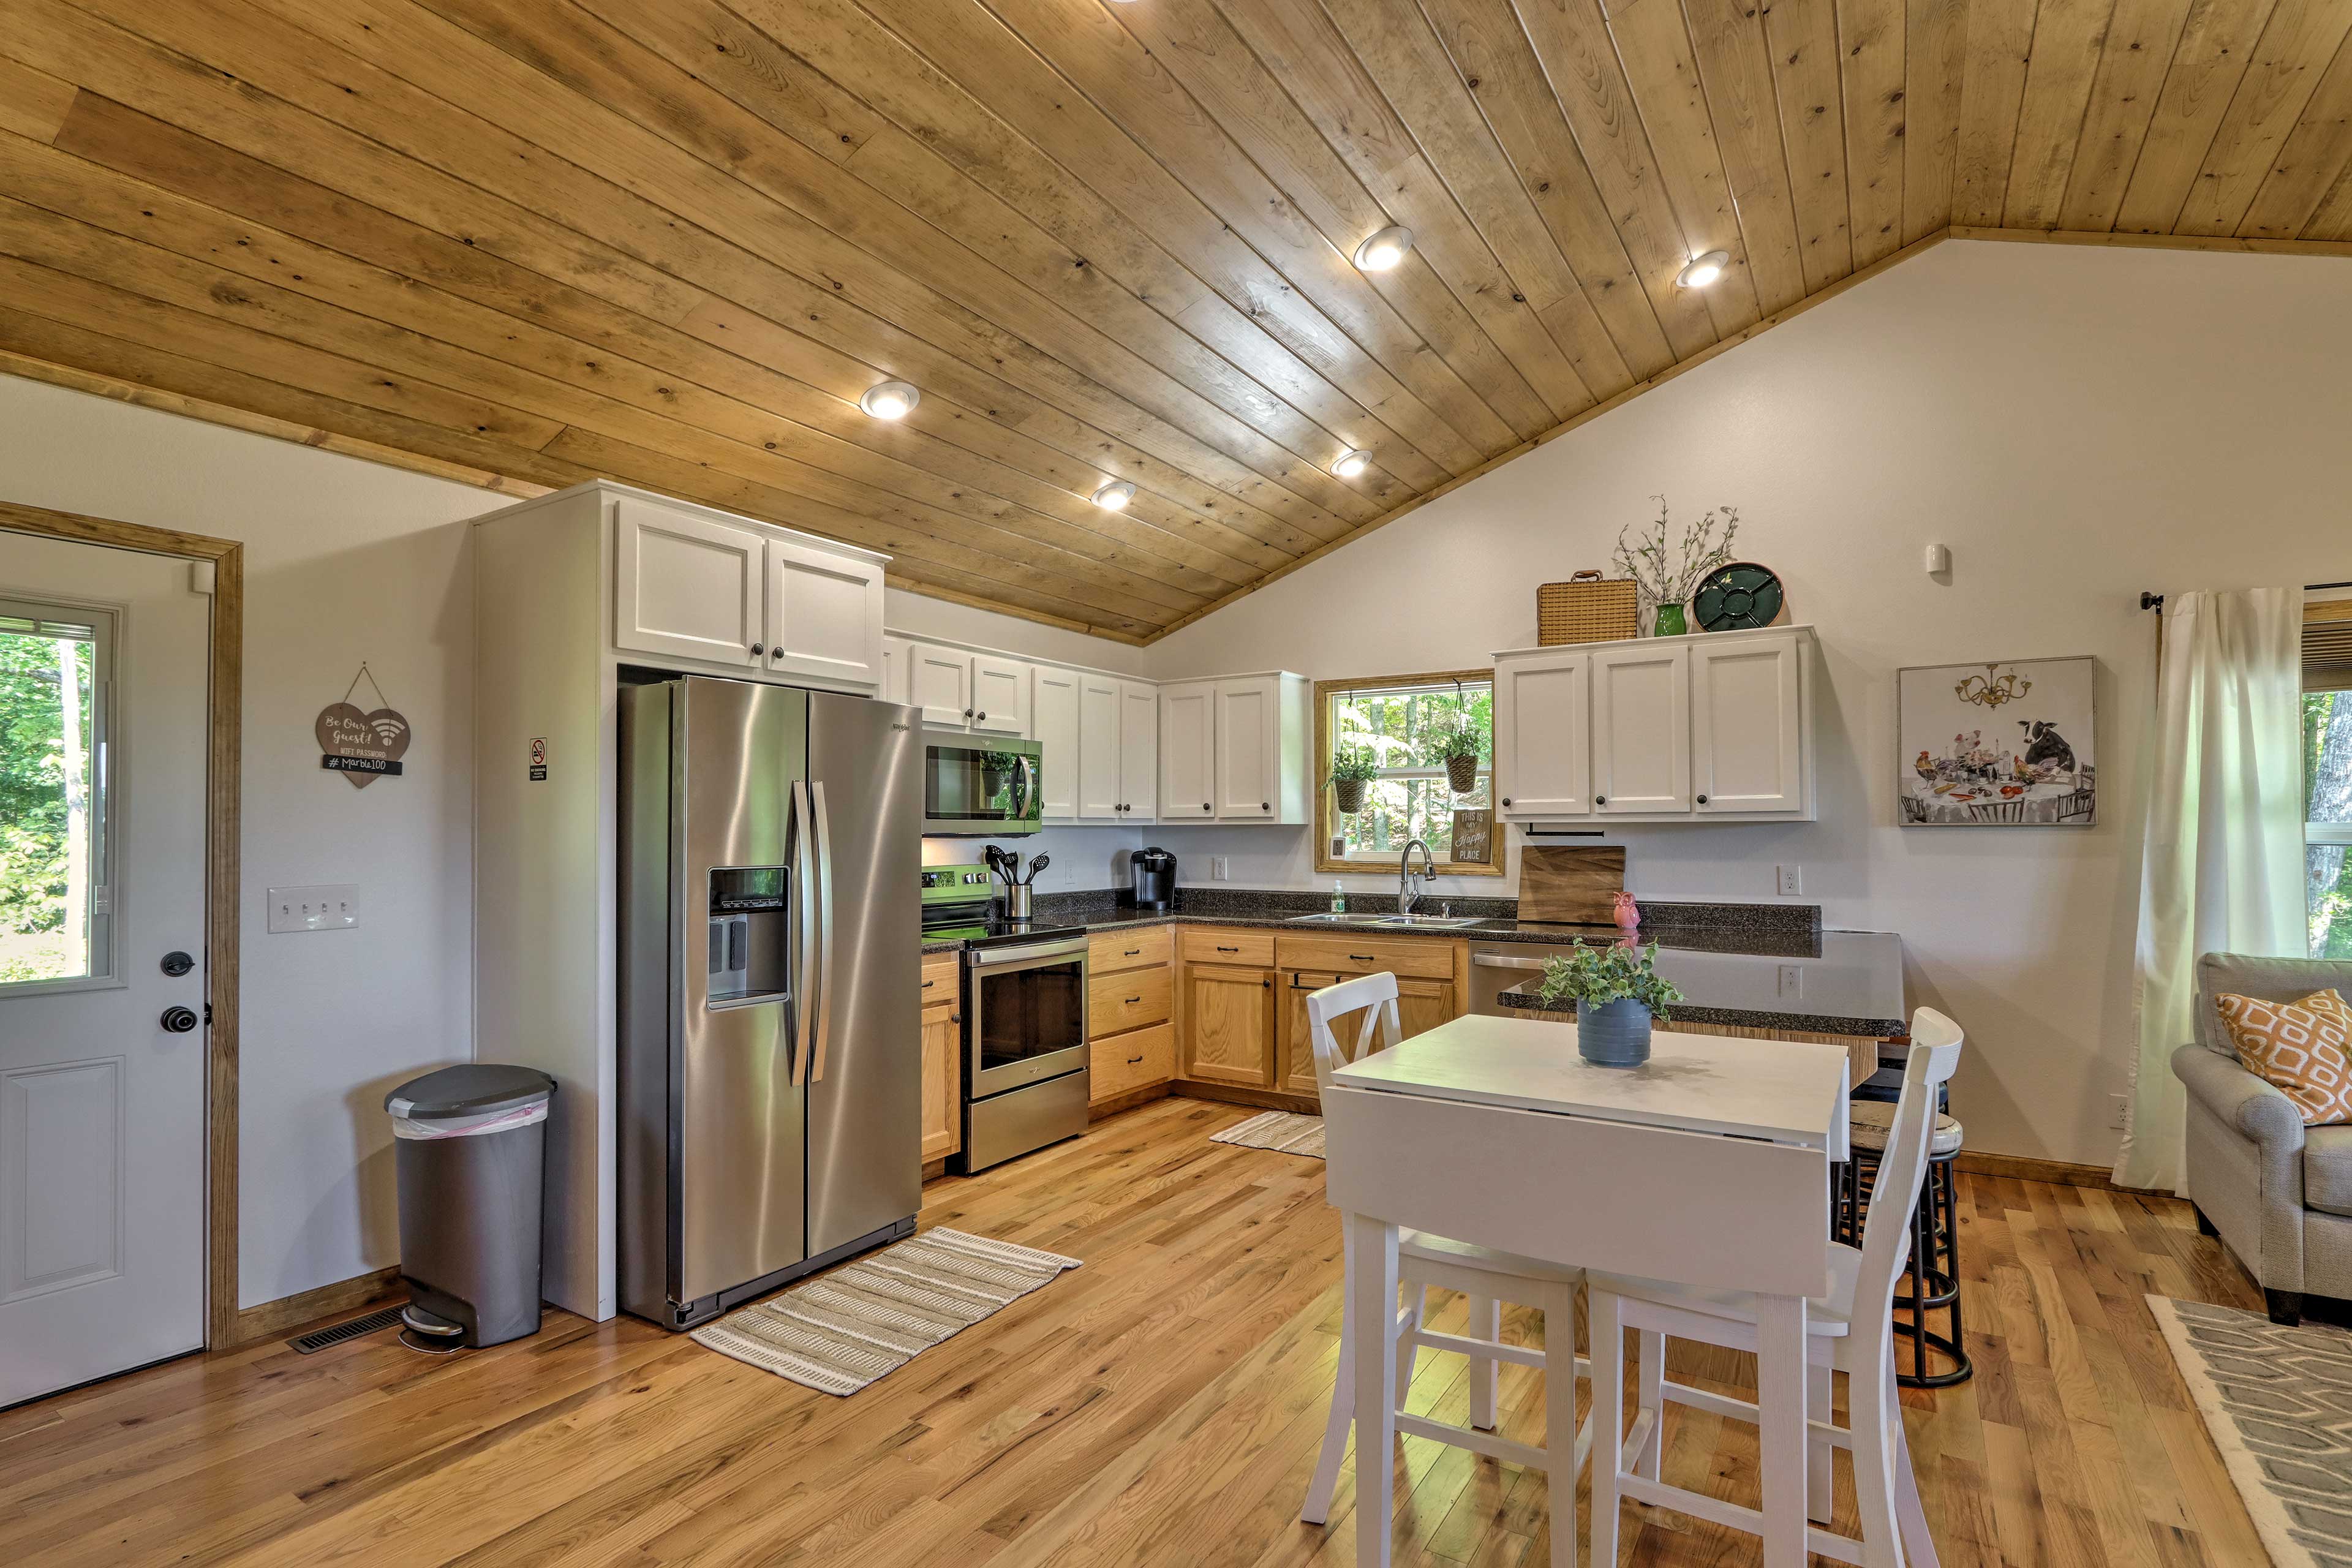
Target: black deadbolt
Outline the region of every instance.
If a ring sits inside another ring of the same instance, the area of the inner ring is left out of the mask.
[[[160,1020],[162,1027],[168,1032],[178,1034],[193,1031],[200,1021],[194,1011],[184,1005],[176,1005],[164,1011]]]
[[[161,961],[161,970],[166,976],[180,977],[189,973],[194,967],[194,960],[187,952],[176,950],[167,953]]]

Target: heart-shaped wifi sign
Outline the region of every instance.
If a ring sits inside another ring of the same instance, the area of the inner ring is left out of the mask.
[[[355,787],[363,788],[381,774],[397,774],[402,771],[400,761],[410,744],[411,728],[403,714],[385,707],[364,712],[350,702],[335,702],[320,711],[313,730],[322,752],[322,767],[341,773]]]

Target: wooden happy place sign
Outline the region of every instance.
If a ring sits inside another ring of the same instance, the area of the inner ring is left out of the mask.
[[[342,773],[355,788],[364,788],[378,776],[401,774],[401,759],[410,744],[412,730],[404,716],[386,704],[380,687],[363,662],[343,699],[322,709],[314,723],[314,732],[321,749],[321,768]],[[369,681],[380,706],[364,711],[350,700],[362,679]]]

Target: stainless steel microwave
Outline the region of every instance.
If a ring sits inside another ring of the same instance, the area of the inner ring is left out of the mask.
[[[978,735],[941,730],[923,731],[924,835],[998,837],[1037,833],[1042,824],[1042,748],[1040,742],[1010,737]]]

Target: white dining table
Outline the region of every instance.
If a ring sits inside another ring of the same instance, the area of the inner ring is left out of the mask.
[[[1396,1310],[1399,1231],[1405,1228],[1585,1268],[1754,1293],[1759,1306],[1760,1444],[1766,1568],[1801,1568],[1806,1555],[1806,1300],[1829,1289],[1829,1166],[1847,1156],[1849,1055],[1843,1046],[1656,1031],[1648,1062],[1633,1068],[1592,1066],[1578,1055],[1573,1022],[1465,1016],[1339,1070],[1325,1095],[1328,1196],[1353,1237],[1355,1322],[1377,1323]],[[1396,1362],[1372,1332],[1354,1336],[1356,1437],[1357,1560],[1361,1568],[1385,1568],[1391,1560]],[[1554,1482],[1554,1531],[1576,1532],[1573,1482]]]

